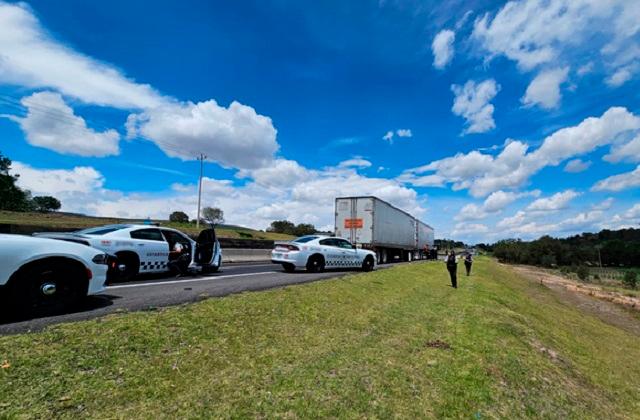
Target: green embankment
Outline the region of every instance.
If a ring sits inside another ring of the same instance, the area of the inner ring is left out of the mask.
[[[0,338],[0,363],[7,362],[0,371],[0,416],[53,417],[185,418],[202,417],[345,417],[564,418],[640,418],[640,338],[599,321],[562,302],[544,286],[526,281],[489,259],[478,258],[472,278],[461,277],[459,290],[450,289],[443,264],[435,262],[414,264],[295,287],[207,300],[196,304],[150,312],[111,315],[102,319],[53,327],[41,332]]]
[[[24,213],[18,212],[0,211],[0,224],[9,224],[29,226],[45,226],[51,229],[81,229],[109,224],[141,222],[140,219],[129,219],[101,217],[91,217],[61,213]],[[223,238],[240,239],[281,240],[289,240],[293,238],[292,236],[283,234],[259,231],[247,228],[223,225],[217,228],[218,235]],[[196,235],[199,231],[195,225],[190,223],[175,223],[161,220],[157,220],[161,225],[178,229],[186,233]]]

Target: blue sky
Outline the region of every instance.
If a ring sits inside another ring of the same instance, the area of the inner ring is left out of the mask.
[[[0,151],[14,160],[21,185],[37,194],[51,193],[61,198],[64,210],[100,215],[165,217],[175,209],[195,215],[198,152],[207,154],[204,204],[222,207],[228,222],[262,228],[281,217],[326,228],[333,224],[333,198],[343,195],[377,195],[421,217],[436,228],[437,235],[484,242],[506,237],[532,238],[547,233],[555,235],[639,225],[640,171],[640,6],[626,0],[481,1],[225,2],[131,1],[90,2],[78,1],[0,2],[0,121]]]

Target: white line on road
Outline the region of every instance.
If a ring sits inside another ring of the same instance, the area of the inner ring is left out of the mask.
[[[251,273],[217,276],[202,277],[194,279],[188,279],[167,281],[163,281],[143,283],[123,285],[109,286],[106,287],[106,290],[129,288],[141,287],[158,286],[170,284],[177,284],[197,282],[238,277],[254,276],[259,275],[269,274],[276,273],[276,271],[267,271],[265,272]]]

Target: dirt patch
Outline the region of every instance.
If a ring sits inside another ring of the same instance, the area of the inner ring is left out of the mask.
[[[562,300],[571,304],[586,313],[594,315],[604,322],[640,336],[640,298],[623,295],[617,292],[606,291],[594,285],[581,284],[535,267],[525,266],[510,266],[514,270],[528,279],[544,285],[554,291]]]
[[[426,343],[425,346],[429,348],[433,348],[446,350],[450,350],[451,346],[447,343],[440,340],[434,340]]]

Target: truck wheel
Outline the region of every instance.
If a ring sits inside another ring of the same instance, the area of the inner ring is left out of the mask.
[[[20,315],[27,315],[42,316],[56,314],[73,309],[87,296],[88,286],[86,270],[74,261],[54,260],[45,260],[30,264],[21,269],[11,281],[8,298],[12,311]]]
[[[362,267],[362,271],[368,272],[373,270],[374,265],[374,261],[372,256],[367,256],[363,262]]]
[[[283,263],[282,266],[285,272],[290,273],[294,272],[295,271],[295,267],[293,264],[289,263]]]
[[[309,258],[309,259],[306,266],[307,271],[317,273],[324,271],[325,265],[324,258],[320,255],[314,255]]]

